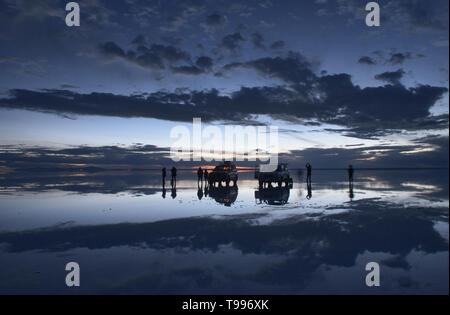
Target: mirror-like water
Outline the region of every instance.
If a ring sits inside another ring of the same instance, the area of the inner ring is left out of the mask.
[[[447,170],[385,171],[361,171],[356,172],[354,182],[349,182],[346,171],[314,171],[310,187],[300,175],[294,177],[293,187],[274,187],[260,188],[251,173],[240,173],[237,186],[215,188],[198,182],[194,173],[182,171],[173,190],[168,180],[163,187],[159,172],[95,174],[77,174],[1,175],[0,184],[0,293],[149,293],[218,294],[387,293],[448,293],[448,227],[449,199]],[[81,269],[81,288],[65,287],[65,264],[71,261],[79,262]],[[368,288],[365,283],[367,262],[378,262],[381,267],[381,287]]]

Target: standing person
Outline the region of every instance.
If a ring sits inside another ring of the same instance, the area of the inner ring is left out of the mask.
[[[209,175],[207,170],[205,168],[204,173],[204,178],[206,185],[208,183],[208,179]]]
[[[311,183],[312,168],[310,164],[311,163],[307,163],[306,165],[307,173],[307,183]]]
[[[354,174],[354,169],[352,165],[349,165],[348,170],[349,181],[352,182],[353,182]]]
[[[165,167],[162,169],[162,176],[163,186],[165,186],[165,182],[167,174],[167,171]]]
[[[349,165],[348,171],[349,183],[349,195],[350,201],[353,201],[354,195],[353,187],[354,175],[354,169],[352,165]]]
[[[197,172],[198,178],[198,183],[202,182],[203,184],[203,171],[201,167],[199,167]]]
[[[174,185],[176,187],[177,174],[177,170],[174,166],[171,170],[171,183],[173,189]]]

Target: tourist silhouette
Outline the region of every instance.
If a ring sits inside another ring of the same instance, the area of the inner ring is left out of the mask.
[[[162,180],[164,184],[166,179],[167,173],[167,171],[165,167],[162,169]]]
[[[198,178],[198,182],[203,182],[203,171],[201,167],[199,167],[197,173]]]
[[[353,201],[354,195],[353,187],[354,179],[354,169],[352,165],[349,165],[348,170],[349,188],[349,195],[350,201]]]
[[[166,190],[165,186],[163,186],[162,193],[162,198],[165,199],[166,197]]]
[[[307,183],[311,183],[312,179],[311,180],[312,174],[312,168],[310,163],[308,163],[306,164],[307,174],[307,179],[306,177]]]
[[[176,188],[177,174],[177,170],[174,166],[171,170],[171,182],[172,190],[175,186]]]
[[[207,170],[205,168],[204,172],[203,176],[204,176],[205,183],[207,184],[208,182],[209,174]]]

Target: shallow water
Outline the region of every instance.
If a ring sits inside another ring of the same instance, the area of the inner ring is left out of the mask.
[[[390,293],[433,293],[448,294],[448,225],[449,205],[448,170],[431,170],[364,171],[356,171],[352,189],[345,171],[314,171],[310,189],[299,174],[294,178],[293,188],[274,188],[259,190],[252,173],[240,173],[237,188],[200,188],[193,172],[180,172],[175,191],[168,180],[163,190],[159,172],[92,174],[8,174],[0,176],[0,293],[130,293],[235,294]],[[65,284],[65,265],[72,261],[79,263],[81,270],[81,288],[68,288]],[[369,288],[365,283],[367,262],[379,262],[381,269],[381,287]]]

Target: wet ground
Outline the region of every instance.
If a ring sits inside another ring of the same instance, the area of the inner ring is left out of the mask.
[[[315,170],[309,187],[302,176],[295,175],[292,190],[288,187],[259,189],[251,173],[240,173],[237,187],[212,188],[198,183],[194,172],[181,172],[173,189],[168,180],[163,187],[159,172],[76,174],[0,174],[0,293],[66,293],[229,294],[274,294],[355,293],[368,294],[385,293],[448,294],[448,265],[449,205],[448,170],[356,170],[354,182],[349,182],[346,171],[321,171]],[[79,263],[81,270],[81,288],[68,288],[65,284],[65,265],[72,261]],[[365,267],[368,262],[378,262],[381,268],[381,287],[367,288]]]

